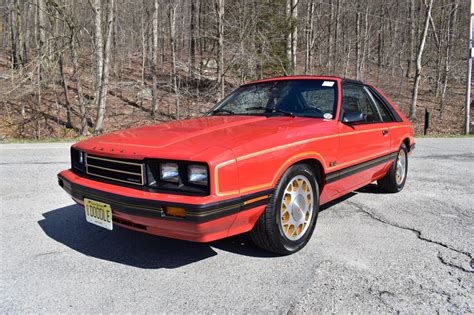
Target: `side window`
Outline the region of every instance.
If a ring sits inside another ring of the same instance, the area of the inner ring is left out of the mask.
[[[362,112],[366,117],[366,122],[370,123],[381,122],[382,120],[378,111],[375,107],[369,96],[365,90],[362,86],[351,85],[347,85],[342,87],[342,112]]]
[[[370,95],[371,99],[374,103],[378,110],[382,118],[383,122],[392,122],[393,120],[388,111],[386,107],[382,104],[380,102],[367,88],[366,91],[366,92]]]

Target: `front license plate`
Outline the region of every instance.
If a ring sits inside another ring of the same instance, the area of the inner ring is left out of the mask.
[[[113,230],[112,216],[111,205],[85,198],[84,199],[84,205],[86,217],[87,222],[100,226],[109,230]]]

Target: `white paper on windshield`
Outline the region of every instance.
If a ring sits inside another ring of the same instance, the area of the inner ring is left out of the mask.
[[[324,81],[322,84],[323,87],[333,87],[335,82],[333,81]]]

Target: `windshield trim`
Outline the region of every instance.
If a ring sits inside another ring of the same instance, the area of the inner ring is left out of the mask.
[[[310,78],[304,79],[300,78],[296,79],[276,80],[269,80],[252,82],[244,84],[236,88],[222,99],[205,114],[205,116],[259,116],[276,117],[289,116],[276,112],[250,113],[228,113],[222,112],[217,114],[216,111],[230,98],[234,96],[235,92],[244,87],[245,87],[263,84],[267,84],[273,82],[277,82],[304,81],[332,81],[335,83],[334,90],[334,101],[333,108],[331,113],[332,117],[328,119],[323,116],[314,116],[302,113],[292,112],[295,117],[311,118],[318,119],[331,120],[335,120],[337,115],[339,95],[339,86],[338,82],[336,78],[325,77],[323,78]]]

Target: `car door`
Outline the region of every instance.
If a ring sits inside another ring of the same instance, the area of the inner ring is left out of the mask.
[[[390,153],[390,135],[389,130],[386,124],[383,120],[381,114],[368,90],[361,84],[343,84],[342,89],[341,118],[338,123],[339,135],[340,142],[338,156],[335,167],[338,173],[339,189],[346,192],[360,187],[371,182],[374,177],[385,167],[386,163],[382,162],[384,156]],[[365,116],[365,121],[360,123],[349,125],[342,122],[342,118],[345,112],[362,112]]]

